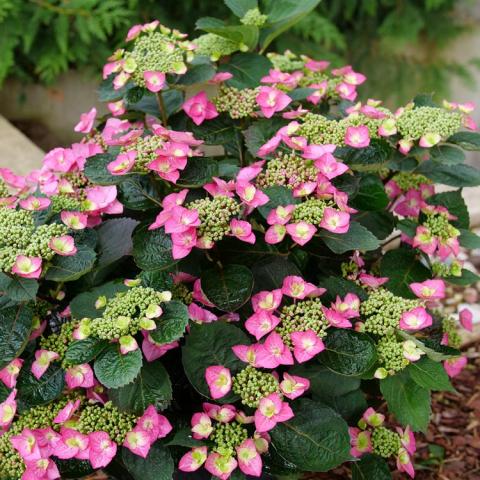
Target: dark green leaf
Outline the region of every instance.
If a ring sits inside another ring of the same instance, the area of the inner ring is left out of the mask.
[[[0,370],[4,368],[7,364],[22,353],[28,341],[31,332],[33,317],[33,313],[31,308],[24,304],[6,307],[0,309]]]
[[[239,44],[239,48],[242,44],[247,46],[249,50],[253,50],[258,43],[259,33],[258,27],[251,25],[213,25],[212,22],[203,22],[201,18],[197,23],[197,28],[201,29],[207,32],[215,34]]]
[[[393,231],[395,227],[395,219],[394,215],[387,211],[377,211],[371,212],[365,211],[355,215],[351,218],[355,221],[359,223],[371,232],[380,240],[386,239]]]
[[[173,300],[162,305],[163,313],[158,319],[156,319],[157,329],[150,332],[151,337],[158,343],[170,343],[182,337],[185,331],[189,318],[187,307],[179,301]]]
[[[463,163],[465,159],[465,155],[463,151],[456,147],[449,145],[439,145],[441,146],[436,146],[430,149],[431,158],[436,161],[442,163],[446,165],[455,165]]]
[[[479,236],[471,231],[466,229],[460,229],[461,234],[459,238],[460,244],[463,247],[469,249],[476,249],[480,248],[480,236]]]
[[[331,396],[327,394],[320,396],[314,394],[313,399],[321,402],[329,406],[337,412],[343,418],[349,423],[353,423],[361,417],[363,413],[368,407],[365,397],[365,395],[359,388],[342,396]]]
[[[138,210],[143,211],[154,208],[159,208],[161,200],[150,177],[145,175],[132,175],[125,178],[118,186],[118,200],[127,208],[133,210]]]
[[[451,214],[457,217],[457,219],[450,222],[457,228],[469,228],[470,221],[468,209],[462,195],[461,190],[452,191],[439,193],[432,196],[427,199],[428,203],[432,205],[438,205],[446,207]]]
[[[368,230],[363,225],[351,220],[349,230],[343,234],[336,234],[323,229],[318,232],[319,236],[334,253],[341,254],[353,250],[368,251],[377,249],[380,245],[378,239]]]
[[[269,69],[272,68],[272,64],[266,57],[253,53],[239,53],[232,56],[229,62],[220,66],[218,70],[219,71],[232,73],[233,77],[226,82],[228,85],[239,89],[250,88],[256,88],[259,84],[262,77],[268,74]]]
[[[159,360],[145,364],[141,369],[140,373],[132,383],[109,391],[109,397],[118,408],[123,411],[128,411],[140,416],[150,405],[154,405],[157,410],[164,410],[169,404],[172,399],[172,385],[167,371]]]
[[[119,388],[132,382],[137,376],[142,366],[142,353],[139,348],[126,354],[121,354],[119,348],[118,344],[110,344],[96,359],[94,365],[95,376],[102,384],[108,388]]]
[[[204,63],[191,66],[188,70],[187,73],[179,77],[178,84],[185,85],[192,85],[198,83],[202,83],[206,82],[212,78],[215,74],[215,70],[213,66],[209,63]]]
[[[177,261],[172,258],[172,243],[169,235],[165,234],[163,228],[152,230],[148,230],[148,225],[141,225],[135,229],[133,237],[133,255],[135,262],[139,268],[149,271],[158,270],[164,270],[173,266]]]
[[[380,381],[380,389],[387,402],[389,411],[394,414],[399,422],[404,426],[410,425],[413,431],[426,431],[430,418],[430,394],[428,390],[420,386],[403,371]]]
[[[252,273],[247,267],[240,265],[228,265],[223,268],[216,268],[205,271],[201,276],[202,290],[206,297],[219,309],[228,312],[232,312],[236,310],[246,303],[249,299],[253,288],[254,279]]]
[[[109,153],[101,153],[88,158],[85,165],[84,174],[93,184],[100,185],[115,185],[123,181],[124,179],[133,174],[121,175],[112,175],[107,169],[107,165],[111,162],[115,160],[116,156]]]
[[[352,463],[352,480],[391,480],[392,477],[386,460],[377,455],[371,454],[364,454],[359,461]]]
[[[252,123],[243,133],[244,134],[246,147],[253,157],[256,157],[259,148],[274,136],[280,128],[288,123],[282,118],[275,117],[270,119],[261,119]]]
[[[325,350],[321,356],[322,363],[331,370],[337,373],[348,376],[358,376],[368,371],[373,366],[377,359],[377,354],[374,341],[366,334],[346,329],[333,329],[327,336],[324,341],[325,345]]]
[[[113,87],[113,80],[117,74],[111,74],[107,79],[103,80],[99,87],[98,92],[99,100],[102,102],[106,102],[119,99],[126,93],[127,89],[126,86],[116,91]]]
[[[358,192],[351,202],[352,207],[361,210],[374,211],[383,210],[388,205],[389,201],[388,197],[386,194],[383,183],[377,175],[366,175],[361,177]]]
[[[326,288],[327,290],[322,298],[322,303],[324,299],[331,302],[335,301],[337,295],[344,297],[348,293],[353,293],[357,295],[362,301],[367,299],[368,296],[363,288],[359,286],[354,282],[341,277],[333,276],[320,280],[320,286]]]
[[[264,205],[260,206],[258,209],[263,217],[266,219],[271,210],[279,206],[284,206],[299,203],[299,199],[294,197],[291,190],[286,187],[282,186],[272,186],[262,190],[269,198],[269,202]]]
[[[396,295],[408,298],[416,298],[409,286],[412,282],[421,282],[432,277],[430,271],[419,262],[414,251],[403,248],[398,249],[391,250],[386,253],[382,260],[380,268],[381,275],[389,278],[389,280],[385,285],[388,289]]]
[[[110,343],[106,340],[102,340],[92,337],[90,337],[83,340],[75,340],[69,345],[65,354],[65,359],[70,363],[74,365],[84,364],[89,362],[99,355]]]
[[[458,145],[465,150],[480,150],[480,134],[476,132],[470,132],[464,131],[462,132],[458,132],[450,137],[449,137],[447,141]]]
[[[433,160],[426,160],[420,164],[414,173],[419,173],[434,181],[434,182],[456,187],[468,187],[480,185],[480,170],[466,164],[451,165],[441,164]]]
[[[260,262],[252,266],[252,273],[254,274],[255,284],[254,293],[263,290],[271,290],[282,287],[283,280],[286,276],[293,275],[301,276],[301,272],[295,264],[288,260],[282,257],[278,257],[274,258],[270,258]]]
[[[303,471],[320,472],[328,471],[342,463],[350,458],[349,451],[350,446],[349,442],[348,427],[344,420],[331,408],[319,403],[306,399],[301,399],[295,402],[293,408],[295,415],[291,420],[278,424],[270,433],[272,440],[272,446],[280,456]]]
[[[250,10],[258,7],[258,0],[224,0],[224,2],[231,11],[239,18],[243,18],[246,13]]]
[[[204,157],[193,157],[188,160],[186,168],[181,173],[180,177],[177,182],[177,185],[181,187],[192,188],[200,187],[210,182],[213,176],[218,176],[218,162],[212,158]]]
[[[424,106],[434,107],[438,107],[438,105],[434,102],[432,94],[422,93],[424,94],[419,94],[414,97],[413,101],[415,105],[415,109],[416,108]]]
[[[354,170],[365,170],[365,167],[373,167],[382,166],[389,158],[392,153],[392,149],[385,140],[372,140],[369,146],[361,149],[351,148],[345,148],[341,156],[346,164],[347,164]],[[339,149],[339,154],[342,152]]]
[[[88,272],[93,268],[96,258],[96,254],[94,250],[88,246],[81,244],[77,244],[77,251],[75,255],[71,256],[64,256],[56,255],[53,260],[46,274],[45,279],[58,282],[65,282],[77,280]]]
[[[192,432],[190,427],[184,427],[186,428],[174,429],[173,436],[169,441],[164,444],[167,446],[179,446],[188,448],[205,445],[203,441],[192,438]]]
[[[248,337],[244,332],[234,325],[220,321],[201,325],[193,324],[186,339],[185,345],[182,349],[182,361],[187,378],[197,391],[206,397],[210,396],[209,389],[205,379],[205,371],[207,367],[214,365],[221,365],[230,369],[233,374],[245,367],[245,364],[236,357],[232,350],[233,346],[241,344],[246,345],[250,344]],[[230,394],[220,400],[227,402],[236,397]]]
[[[34,279],[23,278],[16,275],[11,277],[0,271],[0,290],[1,302],[19,302],[32,301],[36,299],[36,295],[39,287],[38,282]]]
[[[131,452],[127,448],[122,448],[122,460],[129,473],[132,475],[135,480],[172,480],[174,471],[174,463],[169,450],[158,442],[155,442],[152,446],[147,457],[145,459]]]
[[[287,93],[289,94],[288,95],[292,100],[297,101],[304,100],[314,92],[317,90],[314,88],[297,88]]]
[[[461,276],[452,276],[444,277],[445,280],[450,283],[456,285],[467,286],[479,281],[480,280],[480,276],[466,269],[461,269]]]
[[[447,374],[441,363],[433,361],[429,358],[424,356],[420,360],[413,362],[407,367],[406,371],[417,384],[426,389],[434,391],[454,391]]]

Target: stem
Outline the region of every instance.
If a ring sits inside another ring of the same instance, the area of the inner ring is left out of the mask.
[[[162,122],[164,127],[167,127],[168,119],[164,102],[161,92],[157,92],[156,95],[157,101],[161,116]]]

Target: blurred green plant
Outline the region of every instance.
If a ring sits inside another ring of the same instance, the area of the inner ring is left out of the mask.
[[[376,95],[404,101],[418,91],[434,91],[441,95],[448,95],[448,83],[453,75],[472,83],[471,66],[445,58],[445,49],[459,36],[472,28],[468,18],[455,12],[460,2],[453,0],[323,0],[316,9],[275,41],[270,48],[281,51],[289,47],[292,51],[330,60],[335,64],[352,63],[357,70],[365,72],[369,78],[369,86],[362,91],[365,96],[374,91]],[[62,73],[71,68],[98,69],[108,55],[121,41],[131,23],[158,19],[196,36],[194,18],[214,13],[216,17],[228,18],[232,12],[219,0],[185,0],[179,1],[131,0],[0,0],[0,84],[9,76],[51,84]],[[265,8],[276,0],[265,0],[259,4]],[[291,0],[293,6],[299,0]]]

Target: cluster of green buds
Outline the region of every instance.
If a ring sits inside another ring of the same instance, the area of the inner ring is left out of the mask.
[[[384,458],[389,458],[389,457],[397,455],[401,447],[400,435],[396,432],[383,426],[378,427],[373,429],[371,436],[372,447],[374,453]]]
[[[305,201],[295,206],[292,215],[291,221],[295,223],[302,221],[309,223],[313,225],[320,225],[323,218],[323,212],[326,207],[334,207],[336,203],[329,199],[320,199],[312,198]]]
[[[376,371],[375,376],[378,378],[384,378],[389,375],[393,375],[407,367],[410,362],[405,356],[405,347],[409,348],[409,345],[405,345],[406,342],[398,340],[395,334],[391,334],[383,337],[377,342],[377,349],[379,362],[382,366]]]
[[[278,185],[293,189],[306,182],[315,182],[317,178],[318,172],[313,160],[305,159],[292,152],[293,153],[282,153],[278,154],[272,159],[268,161],[263,171],[258,176],[256,180],[259,187],[263,188]]]
[[[442,319],[442,329],[443,333],[448,340],[448,346],[455,348],[460,348],[462,341],[461,337],[458,330],[458,323],[451,317],[449,316]]]
[[[213,430],[208,439],[214,442],[213,452],[214,451],[225,457],[229,457],[233,456],[235,452],[235,448],[248,438],[248,432],[244,425],[234,420],[234,421],[227,423],[216,423]]]
[[[103,405],[99,404],[88,404],[83,407],[79,415],[75,428],[82,433],[86,435],[96,431],[103,431],[109,434],[110,438],[119,445],[122,444],[127,433],[132,430],[138,418],[133,414],[120,411],[110,400]]]
[[[232,382],[232,386],[233,392],[240,396],[242,404],[243,404],[252,408],[257,408],[261,399],[272,393],[279,393],[279,383],[275,376],[270,373],[261,371],[250,365],[249,365],[234,376]]]
[[[400,189],[404,192],[406,192],[412,189],[418,190],[421,185],[429,185],[433,183],[432,181],[423,175],[411,172],[405,172],[399,172],[394,175],[392,179]]]
[[[171,286],[172,299],[180,301],[186,305],[190,305],[193,300],[193,292],[183,283],[179,282],[177,283],[173,283],[172,288]]]
[[[239,119],[252,116],[255,111],[258,110],[258,106],[256,102],[256,97],[259,92],[259,88],[249,89],[247,88],[240,90],[234,87],[229,87],[223,84],[219,89],[217,96],[212,100],[218,112],[222,113],[226,113],[233,119]]]
[[[121,344],[123,339],[127,343],[140,329],[151,330],[157,328],[154,319],[162,315],[161,303],[171,301],[172,293],[168,291],[159,292],[152,288],[136,285],[126,291],[119,292],[112,298],[101,297],[97,299],[96,307],[103,310],[102,316],[94,319],[85,318],[80,321],[79,330],[83,337],[94,336],[101,339],[119,339]]]
[[[302,70],[304,66],[304,60],[289,50],[286,50],[283,54],[272,52],[267,53],[267,57],[271,62],[274,68],[283,72],[292,72],[298,70]]]
[[[132,51],[119,51],[117,55],[121,58],[114,58],[114,60],[123,60],[123,71],[127,74],[131,75],[136,84],[145,87],[144,72],[154,72],[184,74],[187,69],[186,63],[190,62],[193,58],[193,53],[194,45],[189,41],[185,40],[186,35],[176,30],[173,30],[162,25],[158,25],[154,22],[147,28],[142,29],[141,33],[134,39]]]
[[[432,261],[431,266],[432,272],[434,276],[439,278],[452,276],[461,277],[462,275],[462,264],[458,260],[454,259],[450,263],[446,263],[436,260]]]
[[[143,137],[139,137],[127,145],[120,148],[120,153],[125,153],[129,151],[136,151],[135,164],[132,170],[141,173],[146,173],[150,170],[146,166],[158,157],[156,150],[161,148],[165,142],[160,136],[154,135],[148,135]]]
[[[415,107],[414,104],[408,104],[397,118],[396,123],[399,132],[403,138],[410,140],[416,140],[428,134],[439,134],[442,139],[446,139],[460,129],[463,121],[463,117],[461,113],[441,108],[427,106]]]
[[[241,205],[235,199],[225,196],[219,195],[212,198],[208,197],[196,200],[188,204],[188,208],[197,210],[200,222],[197,232],[198,236],[207,243],[220,241],[230,230],[230,220],[239,214],[241,210]]]
[[[50,197],[51,203],[51,208],[52,212],[57,213],[64,211],[80,211],[85,210],[81,200],[74,195],[64,194],[58,194]]]
[[[73,332],[76,326],[75,322],[66,322],[62,324],[58,333],[51,333],[47,336],[41,336],[39,342],[41,349],[55,352],[59,355],[59,359],[62,363],[62,368],[67,368],[70,366],[65,358],[65,354],[70,344],[73,340]]]
[[[364,331],[380,336],[391,335],[399,325],[402,314],[416,307],[423,306],[423,302],[419,300],[407,299],[395,295],[387,289],[381,288],[370,291],[368,299],[362,302],[360,306],[360,314],[366,319],[363,327]]]
[[[326,336],[329,324],[322,310],[322,304],[319,298],[300,300],[293,304],[281,307],[280,316],[281,321],[275,330],[282,338],[283,342],[292,349],[291,333],[296,332],[303,332],[308,330],[312,330],[321,338]]]
[[[237,51],[247,51],[249,47],[244,44],[233,41],[235,40],[228,39],[212,33],[207,33],[194,39],[195,49],[195,55],[201,55],[208,56],[212,61],[216,61],[222,57],[230,55]]]
[[[7,186],[3,180],[4,179],[0,179],[0,198],[6,198],[10,196],[10,193]]]
[[[447,213],[442,212],[438,212],[432,213],[426,212],[426,218],[422,221],[422,225],[427,228],[430,233],[430,235],[439,239],[444,242],[448,240],[453,238],[457,238],[460,234],[459,230],[454,227],[449,221]]]
[[[23,255],[33,257],[40,257],[44,260],[50,261],[56,253],[49,246],[51,238],[64,235],[68,232],[68,228],[62,224],[53,223],[46,225],[35,226],[34,217],[32,211],[14,209],[6,207],[0,207],[0,269],[6,271],[10,271],[18,255]]]
[[[245,25],[249,25],[258,27],[262,27],[266,23],[268,16],[264,14],[262,14],[258,8],[252,8],[246,12],[244,16],[240,20],[240,22]]]

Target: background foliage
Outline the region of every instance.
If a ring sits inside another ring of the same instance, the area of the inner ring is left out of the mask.
[[[282,36],[270,47],[278,52],[288,48],[297,53],[304,53],[316,58],[327,58],[337,65],[351,63],[359,70],[365,72],[371,81],[363,91],[365,97],[373,92],[378,96],[395,96],[394,100],[405,101],[419,91],[435,91],[441,95],[447,95],[449,79],[455,74],[467,82],[472,82],[470,70],[472,66],[445,59],[445,49],[453,40],[473,27],[456,9],[461,2],[450,0],[323,0],[315,11]],[[51,84],[63,72],[73,67],[96,71],[109,53],[121,42],[129,25],[158,18],[162,23],[172,25],[194,36],[194,18],[214,13],[217,17],[228,18],[232,14],[220,0],[184,0],[180,1],[134,0],[0,0],[0,84],[9,76]],[[275,0],[264,0],[263,6]]]

